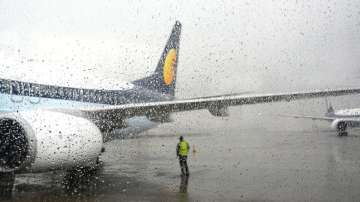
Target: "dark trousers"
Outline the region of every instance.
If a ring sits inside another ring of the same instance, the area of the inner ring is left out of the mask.
[[[179,156],[179,162],[181,170],[181,173],[184,175],[188,175],[189,173],[189,171],[187,163],[187,156]]]

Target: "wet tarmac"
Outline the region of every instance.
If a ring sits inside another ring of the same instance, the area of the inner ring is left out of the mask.
[[[174,116],[175,122],[163,125],[142,134],[108,143],[106,147],[106,151],[102,157],[103,166],[97,171],[81,177],[63,172],[53,172],[38,174],[23,174],[16,177],[13,192],[2,200],[21,201],[360,201],[360,130],[351,130],[348,137],[338,137],[335,132],[330,130],[327,122],[314,122],[310,120],[296,120],[274,116],[280,110],[285,113],[304,113],[321,114],[324,109],[322,103],[300,102],[296,105],[289,103],[232,108],[230,118],[215,118],[205,111],[184,113]],[[190,174],[189,178],[181,177],[178,163],[175,153],[175,148],[180,134],[185,136],[191,147],[191,153],[189,158]],[[311,109],[299,108],[305,104],[315,106]]]

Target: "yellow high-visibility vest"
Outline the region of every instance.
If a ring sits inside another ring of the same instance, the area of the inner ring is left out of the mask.
[[[189,146],[188,142],[184,141],[181,141],[179,144],[179,155],[182,156],[187,156],[187,155],[189,151]]]

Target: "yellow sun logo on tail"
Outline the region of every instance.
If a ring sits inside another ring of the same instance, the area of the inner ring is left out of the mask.
[[[176,49],[172,48],[174,49],[169,50],[165,59],[163,69],[163,79],[165,84],[167,85],[171,85],[174,80],[175,72],[176,60],[177,52],[176,54]]]

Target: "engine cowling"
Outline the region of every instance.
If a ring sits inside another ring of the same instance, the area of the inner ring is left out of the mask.
[[[37,110],[33,111],[26,111],[14,113],[0,114],[0,172],[29,170],[30,171],[40,171],[71,168],[77,166],[90,166],[96,163],[96,159],[100,155],[103,144],[103,139],[100,130],[89,120],[79,117],[58,112],[42,110]]]

